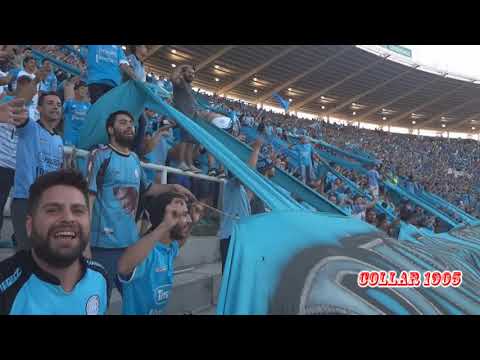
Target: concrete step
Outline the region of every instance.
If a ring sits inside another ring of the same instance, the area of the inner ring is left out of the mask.
[[[200,314],[210,311],[216,305],[221,283],[221,262],[216,263],[200,265],[191,270],[175,274],[174,284],[165,313],[167,315]],[[113,290],[108,315],[117,315],[121,314],[121,299],[120,295],[116,289]]]
[[[181,249],[178,256],[175,261],[175,268],[181,268],[205,264],[214,263],[220,261],[219,238],[212,236],[191,236]]]
[[[192,314],[195,315],[216,315],[216,306],[211,306],[205,310],[194,313]]]

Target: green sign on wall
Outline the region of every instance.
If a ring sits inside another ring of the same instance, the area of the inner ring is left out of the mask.
[[[411,49],[406,48],[398,45],[384,45],[382,46],[394,52],[399,54],[410,58],[412,57],[412,53]]]

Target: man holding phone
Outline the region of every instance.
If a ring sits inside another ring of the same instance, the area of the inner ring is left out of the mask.
[[[173,136],[171,128],[176,127],[176,123],[161,116],[146,108],[144,115],[147,121],[146,132],[143,145],[143,151],[145,155],[145,159],[152,163],[159,165],[165,165],[168,153],[172,146],[172,140]],[[151,170],[146,170],[147,177],[152,181],[156,178],[155,171]]]
[[[60,169],[63,163],[63,140],[55,131],[61,119],[62,111],[62,102],[56,93],[45,93],[40,96],[38,103],[38,108],[40,115],[38,122],[30,119],[24,108],[15,112],[23,114],[20,118],[13,115],[7,119],[0,118],[0,122],[5,122],[16,126],[16,133],[18,137],[16,159],[16,168],[14,180],[14,198],[12,204],[12,218],[17,246],[17,250],[30,249],[31,243],[26,231],[25,223],[27,215],[28,192],[30,187],[40,175]],[[34,84],[30,84],[31,93],[35,93]],[[14,99],[14,104],[19,100],[24,104],[25,99]]]

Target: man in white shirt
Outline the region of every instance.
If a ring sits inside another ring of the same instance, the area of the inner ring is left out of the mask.
[[[40,86],[41,81],[45,79],[48,74],[45,69],[41,69],[37,71],[37,65],[35,59],[30,56],[26,56],[23,61],[23,65],[24,69],[19,72],[17,76],[17,80],[18,79],[23,76],[27,76],[32,79],[37,90],[37,92],[30,103],[31,104],[27,104],[28,108],[29,117],[31,120],[38,121],[40,115],[37,109],[38,103],[38,93]]]

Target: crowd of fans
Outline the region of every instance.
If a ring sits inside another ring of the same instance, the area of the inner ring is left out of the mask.
[[[72,279],[82,279],[90,271],[106,286],[100,299],[93,300],[89,291],[77,294],[80,298],[88,297],[87,312],[104,313],[111,289],[106,284],[114,284],[122,294],[125,314],[158,314],[164,310],[173,281],[173,264],[179,250],[190,234],[193,224],[210,217],[217,207],[218,183],[183,175],[170,174],[166,186],[157,172],[141,168],[140,161],[175,167],[187,172],[225,178],[219,235],[224,266],[235,219],[269,210],[256,196],[231,174],[186,131],[174,121],[147,108],[138,120],[126,111],[113,112],[106,121],[109,144],[98,144],[87,160],[64,157],[64,145],[76,147],[90,107],[107,92],[129,79],[150,83],[172,94],[168,102],[195,121],[201,117],[253,147],[248,164],[268,178],[275,176],[275,167],[285,170],[350,215],[363,220],[394,237],[398,237],[401,221],[433,231],[442,231],[442,222],[407,201],[394,201],[381,183],[386,179],[402,183],[411,192],[426,190],[444,197],[474,215],[478,213],[474,180],[478,169],[479,156],[474,142],[400,135],[336,125],[274,113],[222,97],[196,94],[192,88],[196,70],[190,65],[181,65],[171,74],[170,81],[156,80],[145,73],[143,60],[147,53],[146,45],[131,45],[126,52],[118,45],[92,45],[84,46],[38,45],[32,46],[2,45],[0,49],[0,166],[0,210],[4,206],[13,187],[12,218],[15,232],[13,240],[17,253],[10,262],[31,268],[32,263],[54,276],[58,286],[72,290]],[[314,140],[320,139],[344,149],[374,157],[381,165],[369,166],[362,172],[327,161],[315,150],[331,151]],[[1,282],[13,277],[11,264],[0,266],[0,313],[34,313],[40,311],[36,305],[14,305],[21,293],[18,287],[12,290]],[[80,70],[81,76],[74,76],[54,66],[47,58],[36,59],[36,50]],[[62,204],[71,200],[60,197],[62,185],[74,194],[84,195],[84,202],[77,196],[76,203]],[[277,186],[279,190],[311,209],[301,198]],[[260,136],[250,139],[242,129],[254,128]],[[93,259],[106,269],[106,274],[93,262],[82,262],[84,258]],[[66,167],[75,167],[82,175],[60,170]],[[28,284],[33,281],[28,272],[21,280]],[[165,268],[163,276],[154,275],[159,268]],[[70,222],[62,218],[68,212]],[[386,213],[394,214],[389,220]],[[75,311],[67,307],[64,312]]]
[[[404,180],[408,188],[415,186],[437,195],[460,207],[470,213],[478,212],[478,195],[479,185],[477,181],[480,167],[480,151],[475,140],[463,139],[449,139],[434,137],[400,134],[393,133],[381,130],[371,130],[363,129],[353,126],[297,118],[291,115],[286,115],[257,109],[238,101],[232,101],[224,97],[213,96],[211,100],[230,106],[239,112],[239,117],[245,119],[244,124],[253,124],[252,120],[257,118],[257,126],[259,120],[257,115],[262,112],[264,121],[269,132],[281,136],[285,132],[301,135],[307,135],[315,139],[321,139],[328,143],[353,152],[367,154],[380,161],[383,169],[387,170]]]

